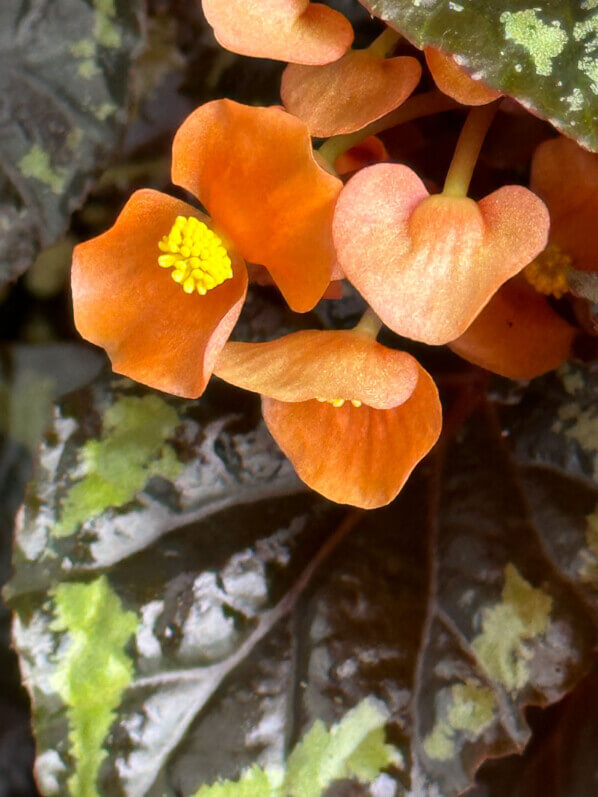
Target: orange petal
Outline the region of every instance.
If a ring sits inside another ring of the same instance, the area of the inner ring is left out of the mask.
[[[304,312],[312,309],[329,285],[336,258],[332,241],[331,226],[334,204],[342,186],[340,180],[322,169],[315,161],[309,132],[303,123],[281,109],[245,106],[229,100],[218,100],[203,105],[187,118],[176,134],[173,146],[172,180],[196,195],[208,210],[214,222],[246,260],[266,266],[293,311]]]
[[[383,142],[376,136],[369,136],[361,142],[337,157],[334,163],[334,167],[337,174],[342,175],[358,170],[366,166],[390,160],[390,156]]]
[[[513,379],[531,379],[555,369],[569,358],[576,330],[554,311],[545,297],[539,294],[520,276],[508,282],[497,292],[463,335],[449,345],[451,349],[466,360],[494,373]]]
[[[427,64],[438,88],[445,94],[465,105],[477,106],[487,104],[499,98],[501,93],[490,88],[480,81],[474,79],[461,67],[455,61],[453,57],[433,47],[426,47],[424,51]]]
[[[369,509],[384,506],[394,499],[419,461],[428,453],[438,439],[441,429],[441,408],[436,387],[427,372],[420,367],[417,386],[406,402],[392,409],[382,410],[364,406],[356,408],[349,404],[337,408],[311,400],[298,403],[288,403],[269,398],[262,398],[262,409],[265,421],[275,440],[292,463],[299,477],[310,487],[333,501]]]
[[[598,238],[596,230],[596,220],[598,216],[598,155],[582,148],[570,139],[560,137],[543,142],[537,149],[532,160],[531,187],[545,202],[549,210],[551,221],[550,241],[558,246],[573,259],[573,268],[584,271],[598,271]]]
[[[216,358],[229,336],[241,310],[247,289],[247,275],[244,262],[232,252],[233,278],[210,290],[203,296],[186,294],[172,279],[170,270],[158,266],[158,242],[171,228],[177,216],[194,216],[209,224],[208,218],[184,202],[152,190],[141,190],[133,194],[112,227],[105,233],[76,247],[73,256],[72,283],[75,323],[80,335],[107,350],[115,371],[152,387],[177,395],[194,398],[202,393],[210,376]]]
[[[343,296],[343,286],[344,274],[337,264],[333,270],[332,279],[321,298],[324,299],[341,299]],[[265,267],[253,264],[247,264],[248,274],[250,283],[264,286],[276,287],[276,284]]]
[[[301,0],[202,0],[203,9],[207,20],[214,30],[215,37],[224,48],[242,55],[313,65],[330,63],[340,58],[352,44],[354,35],[351,25],[342,14],[322,4]]]
[[[215,373],[224,380],[239,387],[285,402],[301,402],[318,397],[329,399],[340,398],[358,400],[376,409],[389,409],[408,400],[416,384],[419,366],[412,355],[382,346],[366,334],[353,331],[329,331],[307,330],[296,332],[266,343],[249,343],[231,342],[225,346],[216,364]]]
[[[337,202],[333,230],[339,261],[347,276],[386,325],[401,335],[431,344],[443,344],[460,336],[500,286],[519,271],[543,249],[547,238],[548,216],[545,206],[533,193],[519,186],[503,187],[478,203],[470,199],[428,194],[421,180],[405,165],[379,164],[362,170],[349,180]]]
[[[417,86],[421,76],[421,66],[414,57],[404,56],[386,59],[365,50],[352,50],[334,63],[321,66],[308,66],[288,65],[283,73],[281,87],[282,100],[288,110],[307,124],[313,137],[326,137],[354,132],[385,115],[402,104]]]

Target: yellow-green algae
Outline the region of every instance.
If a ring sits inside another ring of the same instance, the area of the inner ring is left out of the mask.
[[[549,626],[552,606],[552,597],[540,589],[532,587],[519,573],[513,564],[508,564],[505,569],[505,580],[501,602],[484,610],[482,616],[482,632],[473,639],[472,646],[473,652],[490,677],[512,692],[522,689],[528,681],[530,676],[529,660],[531,655],[526,643],[546,632]]]
[[[236,781],[220,781],[214,784],[202,786],[193,797],[322,797],[332,783],[341,780],[352,779],[371,784],[390,764],[401,765],[401,756],[397,749],[385,743],[384,726],[388,718],[388,713],[378,701],[367,698],[346,714],[343,719],[328,730],[322,721],[317,720],[290,754],[285,769],[272,771],[253,766]]]
[[[61,194],[65,187],[66,175],[64,170],[53,166],[51,161],[50,154],[39,145],[35,143],[24,156],[20,160],[18,164],[21,171],[25,177],[33,178],[44,184],[55,194]]]
[[[179,422],[176,411],[157,395],[150,395],[142,397],[122,397],[106,410],[103,421],[103,434],[101,440],[90,440],[83,445],[81,455],[85,474],[82,480],[73,485],[63,501],[60,521],[54,529],[54,535],[65,536],[73,533],[80,524],[103,513],[106,509],[128,503],[145,485],[150,477],[158,475],[171,479],[176,478],[181,467],[172,448],[164,441],[172,435]]]
[[[102,762],[108,754],[103,745],[114,720],[124,690],[133,678],[133,661],[126,651],[126,646],[138,627],[135,613],[123,610],[121,602],[104,575],[88,583],[62,583],[51,592],[55,615],[51,630],[68,633],[70,645],[62,657],[52,678],[52,684],[66,705],[69,727],[70,753],[74,761],[75,771],[68,781],[69,793],[75,797],[99,797],[97,779]]]
[[[452,759],[456,752],[457,731],[465,733],[468,739],[478,738],[494,721],[496,703],[494,695],[491,689],[485,686],[478,680],[472,678],[463,683],[454,684],[451,689],[450,699],[441,717],[436,722],[432,730],[424,740],[424,750],[430,758],[443,761]]]
[[[93,0],[93,4],[95,9],[94,18],[94,37],[101,46],[108,48],[115,48],[120,46],[122,38],[121,31],[114,25],[113,20],[118,17],[114,0]]]
[[[562,52],[568,40],[567,33],[561,28],[558,20],[547,24],[538,15],[538,10],[533,8],[512,12],[504,12],[499,19],[503,23],[506,38],[523,47],[533,61],[538,75],[545,76],[550,76],[552,72],[552,60]]]

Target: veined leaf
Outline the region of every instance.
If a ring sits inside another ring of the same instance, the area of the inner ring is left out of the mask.
[[[492,87],[513,96],[533,112],[547,119],[564,133],[592,150],[598,150],[598,7],[596,0],[541,0],[531,3],[526,0],[381,0],[359,0],[373,13],[400,31],[418,47],[434,46],[454,56],[466,70]]]
[[[104,575],[123,612],[135,614],[137,630],[122,650],[132,663],[132,679],[125,684],[106,736],[96,786],[100,794],[146,797],[245,794],[256,788],[286,789],[317,795],[351,780],[354,793],[410,792],[421,797],[453,797],[470,786],[483,760],[523,749],[530,735],[523,708],[556,702],[573,688],[589,665],[596,639],[598,460],[595,421],[596,374],[569,367],[492,403],[483,403],[454,441],[442,444],[416,472],[395,504],[379,512],[349,514],[302,489],[261,425],[233,418],[223,407],[236,406],[240,395],[216,384],[197,403],[159,397],[121,380],[102,381],[58,405],[19,524],[10,600],[16,612],[15,639],[34,706],[38,745],[37,776],[44,794],[65,794],[81,768],[69,737],[73,712],[54,680],[65,660],[52,597],[61,584],[91,584]],[[110,505],[66,534],[55,535],[66,499],[118,447],[110,419],[124,400],[139,399],[142,419],[150,395],[153,403],[146,424],[161,416],[164,441],[136,447],[135,462],[148,480],[124,506]],[[167,449],[181,467],[156,473],[151,463],[163,461]],[[176,411],[178,423],[170,423],[167,406]]]
[[[122,132],[129,95],[129,70],[140,45],[141,0],[36,0],[26,3],[10,1],[0,4],[0,124],[2,128],[0,143],[0,283],[13,279],[28,267],[41,247],[53,243],[67,226],[70,215],[80,204],[89,186],[90,179],[115,147]]]

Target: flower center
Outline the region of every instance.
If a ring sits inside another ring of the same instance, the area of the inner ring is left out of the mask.
[[[337,408],[341,407],[347,402],[345,401],[350,401],[353,407],[361,407],[363,403],[359,400],[354,399],[348,400],[349,399],[338,398],[330,399],[322,397],[317,397],[317,401],[323,403],[328,403]]]
[[[194,217],[178,216],[168,234],[162,237],[158,244],[159,250],[164,253],[157,258],[160,267],[173,269],[171,276],[174,281],[180,284],[185,292],[190,294],[196,291],[201,295],[205,295],[207,291],[218,286],[233,276],[231,261],[219,237],[201,221]]]
[[[564,252],[555,244],[549,244],[524,270],[525,277],[532,286],[539,292],[546,295],[553,295],[556,299],[560,298],[569,291],[568,270],[572,263],[572,258]]]

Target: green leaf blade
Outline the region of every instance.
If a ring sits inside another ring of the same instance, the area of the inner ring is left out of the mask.
[[[596,123],[598,111],[598,9],[592,0],[544,0],[531,4],[525,0],[432,0],[428,3],[409,0],[360,0],[370,11],[400,31],[418,47],[433,46],[457,57],[459,62],[467,71],[493,88],[512,96],[535,113],[549,121],[565,134],[589,149],[598,150],[598,130]]]

